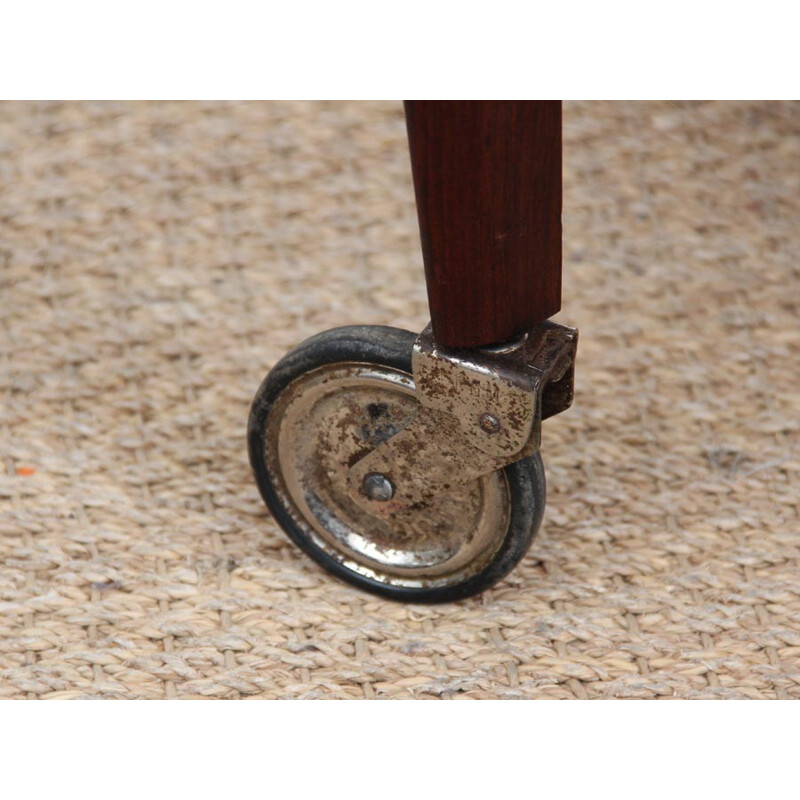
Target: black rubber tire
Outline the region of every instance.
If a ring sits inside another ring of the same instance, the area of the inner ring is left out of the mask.
[[[309,338],[287,353],[266,376],[254,398],[248,424],[248,444],[250,461],[258,487],[266,505],[277,522],[294,542],[320,565],[340,578],[362,589],[399,601],[430,603],[454,601],[482,592],[507,575],[526,553],[540,526],[544,510],[546,489],[544,467],[538,452],[504,468],[510,496],[510,517],[506,536],[493,560],[480,572],[459,583],[442,587],[420,588],[387,585],[353,572],[315,545],[295,523],[276,493],[264,456],[264,436],[267,418],[280,393],[300,376],[322,365],[343,362],[358,362],[391,367],[411,374],[412,348],[416,335],[408,331],[384,326],[347,326],[326,331]]]

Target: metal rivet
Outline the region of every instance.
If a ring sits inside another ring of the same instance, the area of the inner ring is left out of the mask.
[[[483,413],[478,420],[480,428],[487,433],[492,434],[499,432],[501,427],[500,420],[492,414],[486,413]]]
[[[395,488],[391,481],[384,475],[380,473],[370,473],[363,479],[362,488],[364,494],[372,500],[384,502],[389,500],[394,496]]]

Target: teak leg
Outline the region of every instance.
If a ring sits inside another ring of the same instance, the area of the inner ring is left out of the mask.
[[[506,341],[560,311],[561,271],[562,138],[560,101],[406,101],[405,105],[415,189],[433,330],[436,341],[447,347],[472,347]]]

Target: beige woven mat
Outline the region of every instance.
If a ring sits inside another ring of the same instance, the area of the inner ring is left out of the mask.
[[[565,105],[565,321],[581,327],[577,395],[574,409],[544,426],[549,495],[545,522],[530,554],[510,578],[478,599],[434,608],[381,601],[336,582],[295,550],[265,512],[249,473],[243,437],[249,402],[264,373],[289,347],[316,331],[347,323],[381,323],[421,329],[427,314],[401,105],[395,103],[81,104],[0,105],[0,456],[0,695],[6,697],[421,698],[800,697],[800,225],[800,104],[569,104]]]

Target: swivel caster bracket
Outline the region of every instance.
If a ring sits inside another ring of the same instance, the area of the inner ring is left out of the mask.
[[[347,480],[350,496],[360,507],[387,518],[400,509],[418,507],[438,495],[461,487],[539,450],[542,420],[568,409],[573,399],[574,369],[578,330],[552,322],[541,322],[514,341],[500,346],[467,350],[446,349],[436,344],[429,324],[416,339],[412,355],[412,372],[420,405],[413,422],[349,467]]]

